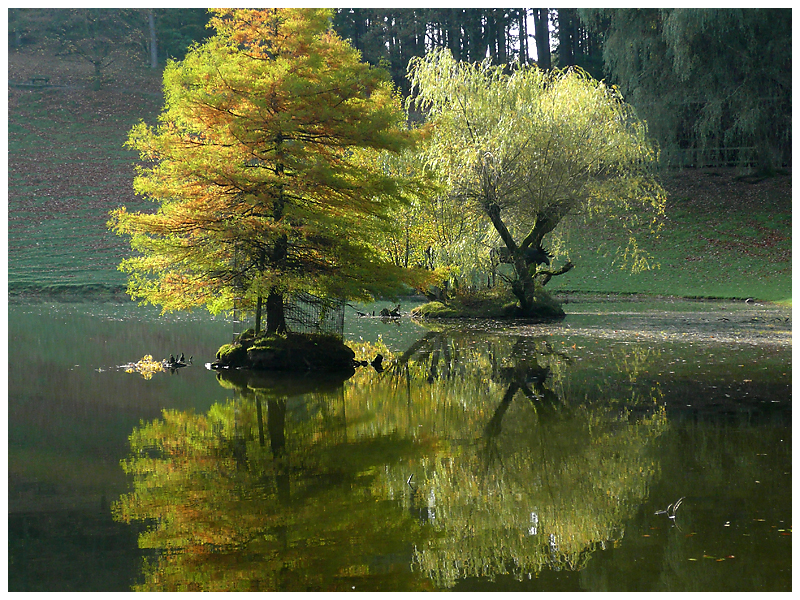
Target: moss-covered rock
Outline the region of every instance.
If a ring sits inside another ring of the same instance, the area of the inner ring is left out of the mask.
[[[236,365],[243,364],[247,359],[247,347],[237,342],[226,344],[219,348],[216,354],[217,362],[226,365]]]
[[[283,334],[256,335],[248,330],[232,343],[222,346],[217,353],[217,361],[211,364],[214,369],[241,369],[289,372],[307,371],[330,372],[352,370],[355,353],[338,338],[333,336],[291,333]]]
[[[413,308],[410,313],[412,317],[421,318],[452,318],[461,316],[455,308],[448,306],[441,302],[437,301],[433,301],[426,304]]]

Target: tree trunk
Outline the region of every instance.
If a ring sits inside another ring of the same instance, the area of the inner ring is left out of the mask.
[[[492,62],[495,62],[496,50],[496,35],[494,18],[492,13],[492,9],[487,9],[485,19],[486,17],[484,28],[484,37],[487,55],[487,56],[492,58]]]
[[[157,55],[156,35],[154,11],[153,9],[148,9],[148,19],[150,39],[150,65],[151,69],[157,69],[158,64]]]
[[[271,334],[281,334],[287,331],[284,314],[283,292],[273,285],[269,292],[266,303],[267,320],[266,333]],[[271,251],[270,264],[277,267],[283,266],[288,254],[288,237],[284,234],[275,241]],[[274,202],[272,214],[275,223],[280,222],[284,215],[285,201],[283,184],[280,182],[278,196]],[[277,142],[278,155],[279,159],[276,165],[276,170],[280,181],[283,177],[284,171],[283,154],[282,150],[283,140],[279,135]]]
[[[519,41],[519,62],[523,65],[527,65],[529,61],[528,41],[527,20],[527,8],[518,8],[518,15]]]
[[[549,9],[544,8],[533,9],[534,19],[535,39],[537,51],[537,63],[540,68],[548,71],[551,67],[550,38],[548,13]]]
[[[280,334],[285,333],[287,329],[285,321],[283,298],[283,294],[274,288],[272,288],[267,298],[266,305],[267,320],[265,332],[271,334]]]
[[[450,8],[445,10],[445,14],[447,15],[447,21],[446,26],[448,47],[456,60],[462,59],[464,54],[464,49],[461,42],[460,23],[458,9]]]
[[[507,64],[507,58],[506,26],[505,9],[494,9],[493,14],[495,25],[495,32],[497,48],[496,59],[496,64]]]
[[[262,296],[259,295],[257,301],[256,307],[255,324],[255,334],[257,335],[261,332],[262,309],[262,305],[263,301]]]
[[[508,258],[501,261],[511,263],[514,267],[518,279],[512,283],[512,291],[519,301],[521,309],[526,312],[532,308],[536,285],[535,275],[530,266],[535,267],[537,263],[529,262],[526,253],[531,249],[540,248],[544,236],[554,230],[568,210],[547,214],[539,214],[533,228],[518,246],[501,217],[499,206],[493,202],[486,206],[486,213],[508,251]],[[571,262],[558,271],[548,271],[549,275],[543,283],[547,283],[551,277],[565,273],[573,267]]]
[[[363,52],[364,50],[364,40],[366,28],[361,8],[353,8],[353,18],[354,24],[353,43],[354,47]]]
[[[512,283],[512,291],[519,301],[523,313],[529,312],[533,306],[533,301],[535,294],[535,281],[530,270],[528,263],[520,253],[515,253],[513,263],[517,276],[517,280]]]
[[[575,41],[576,33],[577,9],[558,9],[558,44],[559,66],[561,68],[575,65]]]
[[[535,283],[524,255],[520,250],[506,226],[501,217],[499,207],[496,203],[492,203],[488,207],[486,212],[500,237],[508,249],[510,258],[517,275],[517,280],[512,283],[512,291],[519,301],[521,309],[526,313],[532,306],[535,288]]]

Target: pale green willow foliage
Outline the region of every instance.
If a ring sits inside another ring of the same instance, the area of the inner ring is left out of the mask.
[[[648,268],[647,258],[635,241],[637,233],[658,231],[666,197],[657,180],[655,170],[657,154],[647,135],[646,124],[637,119],[616,88],[610,88],[579,70],[545,72],[535,67],[492,66],[488,61],[477,64],[457,62],[448,50],[440,49],[411,61],[408,74],[413,86],[407,107],[423,111],[432,129],[420,151],[420,158],[448,190],[448,199],[453,209],[482,216],[481,225],[472,232],[476,246],[483,242],[483,254],[489,254],[488,239],[501,243],[489,216],[493,204],[500,209],[500,217],[519,247],[528,239],[545,237],[545,246],[566,253],[562,238],[567,224],[597,218],[620,224],[630,233],[631,244],[619,252],[622,264],[635,271]],[[474,268],[478,262],[463,266],[464,270]]]

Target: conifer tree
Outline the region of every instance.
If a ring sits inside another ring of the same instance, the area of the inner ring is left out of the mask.
[[[220,9],[210,21],[217,34],[191,50],[183,61],[168,64],[164,76],[165,107],[155,128],[141,122],[132,129],[127,144],[145,160],[134,181],[136,191],[160,204],[155,214],[129,212],[123,207],[113,212],[109,226],[119,234],[129,235],[136,255],[123,261],[119,269],[130,273],[129,294],[167,311],[204,305],[213,313],[232,308],[235,297],[256,314],[256,331],[260,329],[262,309],[266,311],[266,331],[280,332],[286,329],[283,312],[285,295],[305,291],[336,298],[361,299],[395,290],[408,272],[381,261],[369,244],[411,183],[382,173],[376,160],[362,160],[365,154],[386,151],[397,152],[413,144],[413,134],[403,128],[404,115],[400,101],[384,72],[361,61],[359,53],[332,31],[328,9]]]

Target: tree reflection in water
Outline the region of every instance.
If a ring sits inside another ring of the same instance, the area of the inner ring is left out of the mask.
[[[238,390],[238,400],[212,407],[206,416],[167,410],[162,419],[136,429],[131,436],[131,456],[123,465],[134,478],[134,491],[115,504],[115,515],[123,521],[150,520],[154,524],[140,539],[141,547],[161,550],[158,561],[145,567],[143,590],[403,590],[448,588],[463,577],[526,576],[545,569],[580,569],[593,550],[620,539],[622,526],[647,496],[648,485],[659,469],[652,443],[666,428],[665,412],[658,406],[656,389],[647,398],[621,385],[598,391],[596,381],[565,385],[575,368],[566,354],[554,351],[547,339],[471,333],[432,332],[401,356],[391,358],[382,374],[365,368],[345,381],[271,378],[244,374],[219,375],[220,384]]]
[[[553,350],[547,340],[527,337],[493,339],[482,352],[476,348],[474,339],[433,335],[415,351],[420,360],[406,371],[418,370],[417,380],[425,378],[431,388],[430,395],[464,405],[466,414],[491,415],[484,426],[467,419],[458,424],[451,421],[446,448],[414,464],[407,504],[413,510],[420,501],[426,502],[424,518],[439,534],[415,548],[414,566],[433,580],[438,587],[451,587],[458,579],[511,574],[520,577],[534,575],[543,569],[581,569],[593,549],[614,543],[622,534],[620,528],[647,496],[648,486],[658,468],[651,442],[667,427],[664,409],[658,406],[656,389],[648,399],[636,399],[638,419],[628,410],[632,396],[615,398],[600,394],[601,401],[588,396],[570,397],[563,393],[563,382],[569,371],[570,357]],[[451,380],[461,377],[456,365],[471,364],[473,389],[467,384],[454,394]],[[492,413],[484,400],[499,398]],[[407,473],[394,471],[388,476],[396,480]]]

